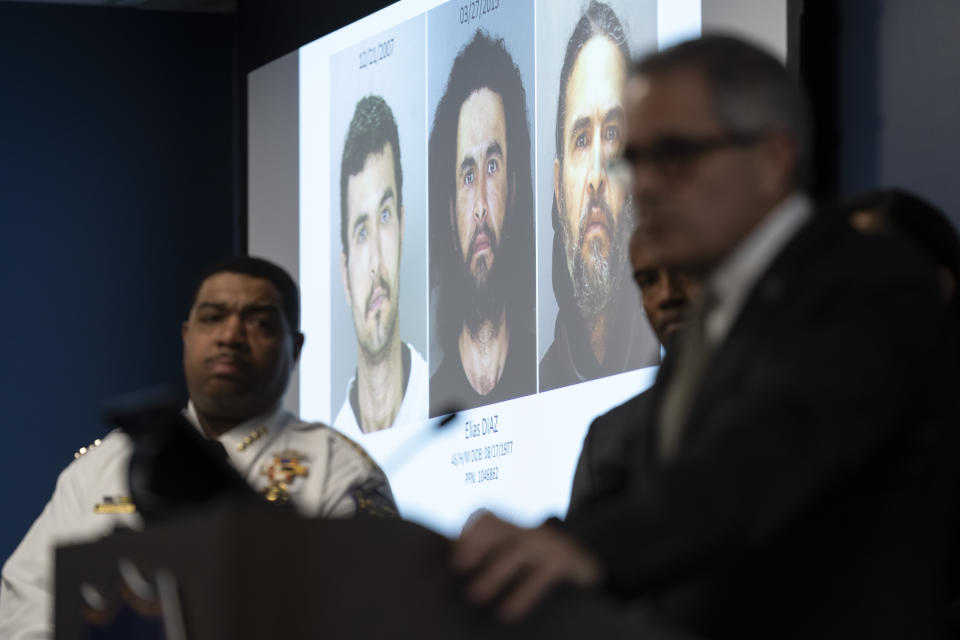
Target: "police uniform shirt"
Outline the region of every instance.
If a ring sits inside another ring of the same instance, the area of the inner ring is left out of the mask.
[[[51,499],[4,566],[0,586],[0,639],[19,640],[52,637],[53,557],[55,546],[93,541],[121,526],[140,529],[143,523],[129,497],[127,470],[133,444],[126,434],[116,429],[95,444],[78,452],[75,459],[59,476]],[[306,423],[280,408],[270,414],[247,421],[219,437],[230,461],[253,488],[270,499],[288,499],[303,515],[336,518],[360,514],[395,515],[396,510],[386,476],[361,448],[334,430],[320,423]],[[199,429],[197,415],[191,402],[184,414]]]

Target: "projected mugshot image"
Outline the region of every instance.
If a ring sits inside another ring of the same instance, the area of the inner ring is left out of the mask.
[[[634,222],[628,181],[607,170],[610,162],[621,154],[625,138],[625,117],[622,96],[630,62],[630,51],[622,21],[609,5],[593,0],[574,26],[562,57],[556,112],[552,210],[551,215],[554,237],[551,259],[552,283],[557,306],[554,339],[540,361],[540,390],[548,390],[659,363],[659,351],[655,337],[641,316],[630,278],[628,246]]]
[[[401,257],[403,252],[405,212],[403,197],[403,176],[398,129],[391,107],[379,95],[367,95],[357,103],[345,138],[340,171],[340,277],[343,291],[352,319],[357,351],[356,371],[333,425],[342,432],[355,435],[382,430],[398,424],[422,420],[426,415],[427,391],[427,366],[422,356],[409,344],[401,339],[398,319],[401,305]]]
[[[455,58],[434,116],[429,142],[430,271],[436,310],[435,336],[444,356],[430,380],[430,416],[475,407],[534,393],[536,389],[535,295],[535,251],[530,129],[522,76],[503,40],[478,29]]]

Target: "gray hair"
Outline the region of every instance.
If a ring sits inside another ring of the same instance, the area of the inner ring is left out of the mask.
[[[700,74],[706,82],[712,98],[714,112],[720,122],[734,134],[752,134],[769,131],[784,132],[793,139],[797,150],[797,162],[794,179],[797,186],[806,186],[810,177],[811,151],[811,124],[807,99],[798,82],[777,58],[759,47],[729,35],[709,35],[684,42],[645,57],[635,63],[632,72],[636,76],[655,76],[683,70],[691,70]]]

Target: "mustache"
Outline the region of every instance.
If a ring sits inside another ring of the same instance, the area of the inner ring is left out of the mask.
[[[386,298],[391,299],[391,292],[390,287],[382,275],[378,277],[376,285],[372,287],[369,292],[365,304],[365,314],[369,314],[371,310],[371,307],[374,295],[378,288],[382,289]]]
[[[582,207],[579,220],[579,227],[580,233],[579,244],[582,248],[584,242],[588,225],[587,222],[593,210],[597,209],[603,217],[604,223],[612,234],[616,232],[617,228],[614,218],[609,205],[605,200],[593,193]]]
[[[481,224],[475,229],[469,244],[469,255],[466,257],[468,262],[475,252],[474,247],[476,246],[477,240],[480,234],[483,233],[487,236],[491,251],[495,254],[497,253],[498,245],[498,241],[495,234],[485,218]]]
[[[205,365],[210,365],[214,364],[218,361],[227,360],[234,362],[242,367],[246,367],[250,365],[250,361],[245,352],[247,350],[237,347],[229,347],[229,346],[220,350],[213,355],[207,357],[203,361]]]

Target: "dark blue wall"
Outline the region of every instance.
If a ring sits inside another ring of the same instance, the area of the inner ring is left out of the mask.
[[[180,329],[195,276],[206,262],[236,250],[235,154],[234,17],[1,2],[0,15],[0,201],[2,273],[3,439],[0,469],[0,563],[6,559],[48,499],[59,471],[72,459],[74,450],[105,433],[98,412],[102,399],[160,381],[182,386]]]
[[[839,88],[840,118],[844,132],[840,147],[839,182],[842,192],[848,194],[880,186],[896,186],[917,192],[943,209],[956,225],[960,226],[960,185],[956,168],[960,138],[960,72],[958,40],[960,33],[960,2],[952,0],[845,0],[840,4],[840,78]]]

